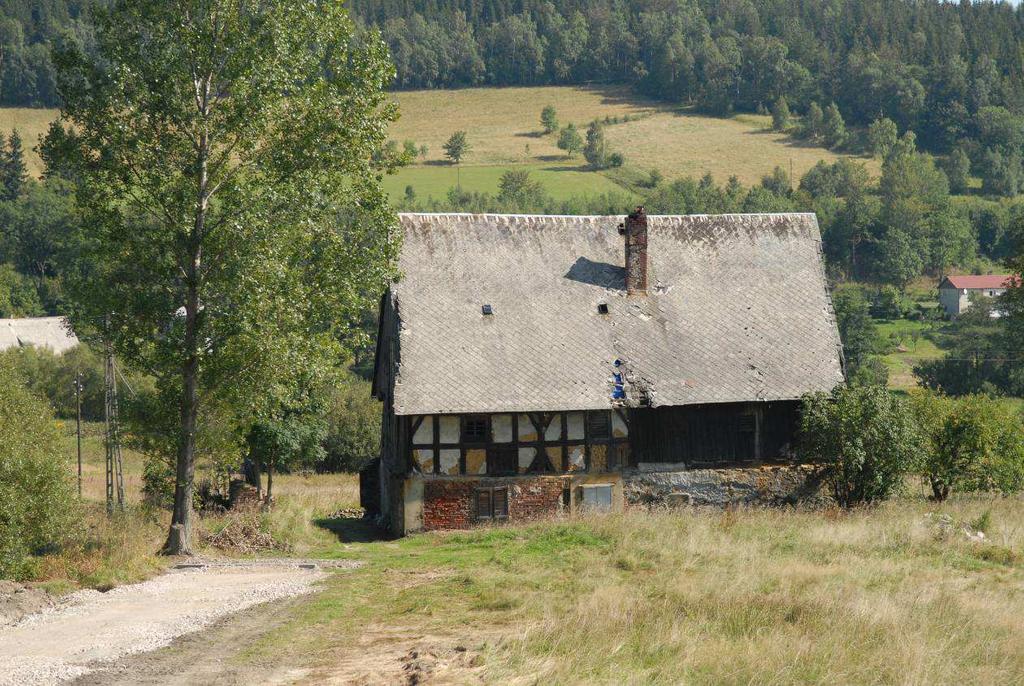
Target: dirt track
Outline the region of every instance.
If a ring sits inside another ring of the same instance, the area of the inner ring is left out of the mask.
[[[327,575],[321,568],[305,568],[295,561],[268,561],[175,570],[143,583],[116,588],[106,594],[88,590],[74,594],[54,607],[27,617],[15,625],[0,629],[0,685],[50,684],[77,678],[115,664],[123,657],[167,646],[177,637],[197,632],[232,614],[269,601],[278,601],[313,591],[315,582]],[[190,667],[187,661],[176,661],[177,670],[156,667],[151,674],[133,674],[133,683],[146,680],[134,677],[150,677],[150,683],[195,683],[203,675],[193,673],[191,679],[179,680]],[[223,642],[227,645],[245,644],[244,635]],[[233,623],[244,634],[247,623]],[[261,619],[273,618],[275,613],[267,612]]]

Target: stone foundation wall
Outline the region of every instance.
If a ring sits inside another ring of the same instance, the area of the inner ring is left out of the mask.
[[[832,500],[819,465],[773,465],[720,469],[699,469],[681,470],[675,465],[641,465],[640,468],[625,475],[625,499],[630,504],[699,505],[723,506],[731,504],[763,505],[808,504],[825,504]]]

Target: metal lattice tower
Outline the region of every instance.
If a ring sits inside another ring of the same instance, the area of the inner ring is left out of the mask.
[[[120,441],[116,370],[114,356],[108,344],[106,352],[105,367],[105,436],[106,458],[106,504],[108,514],[112,514],[115,506],[115,495],[117,508],[123,511],[125,502],[123,478],[123,468]]]

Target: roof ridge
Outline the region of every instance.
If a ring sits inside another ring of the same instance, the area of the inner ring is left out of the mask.
[[[526,213],[482,213],[460,212],[398,212],[398,217],[421,217],[432,218],[453,217],[486,218],[490,217],[501,218],[525,218],[568,219],[582,220],[587,219],[609,219],[623,217],[629,213],[600,215],[550,214]],[[742,213],[694,214],[647,214],[648,218],[696,218],[749,217],[797,217],[816,216],[815,212],[754,212],[746,213]]]

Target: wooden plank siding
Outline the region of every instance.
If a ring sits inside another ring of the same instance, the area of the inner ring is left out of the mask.
[[[790,451],[795,436],[799,405],[799,401],[779,401],[768,403],[738,403],[638,409],[631,412],[631,438],[637,463],[675,463],[687,466],[719,466],[740,465],[785,459]]]

